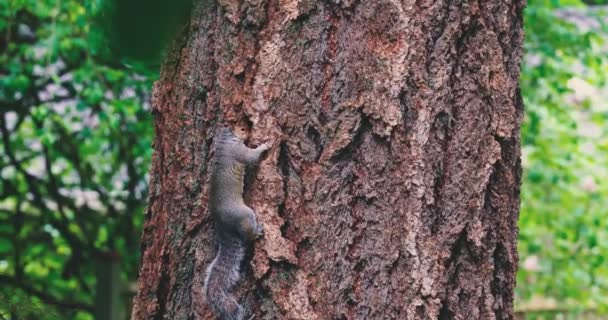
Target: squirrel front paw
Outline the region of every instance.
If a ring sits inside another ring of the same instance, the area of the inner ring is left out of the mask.
[[[262,144],[257,148],[263,152],[269,150],[272,146],[273,144],[270,142],[266,142]]]
[[[263,227],[259,222],[256,227],[255,234],[255,239],[262,237],[264,234],[264,229]]]

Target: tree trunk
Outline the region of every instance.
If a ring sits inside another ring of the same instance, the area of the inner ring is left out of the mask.
[[[243,264],[242,280],[234,294],[256,319],[512,319],[517,256],[516,248],[520,179],[520,126],[523,106],[518,85],[522,47],[522,12],[525,1],[406,1],[222,0],[197,2],[189,25],[166,60],[152,97],[156,133],[150,183],[149,207],[145,216],[139,289],[132,313],[133,319],[214,319],[201,294],[204,272],[217,250],[207,206],[210,156],[214,126],[221,122],[244,131],[250,146],[272,139],[275,145],[246,184],[245,200],[265,227],[265,237],[257,242]]]

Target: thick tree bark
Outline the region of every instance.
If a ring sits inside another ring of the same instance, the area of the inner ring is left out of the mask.
[[[524,1],[404,1],[224,0],[197,2],[188,28],[164,65],[160,80],[155,84],[153,102],[156,133],[149,202],[142,241],[142,261],[138,292],[132,313],[133,319],[213,319],[201,292],[204,271],[217,250],[207,206],[209,163],[214,124],[222,122],[245,131],[251,146],[269,139],[276,143],[247,185],[246,200],[264,225],[266,233],[244,263],[243,279],[235,294],[257,319],[511,319],[517,260],[516,245],[520,179],[519,130],[523,107],[518,86]]]

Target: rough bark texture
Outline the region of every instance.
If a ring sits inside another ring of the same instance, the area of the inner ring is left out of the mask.
[[[266,237],[257,243],[244,264],[243,280],[235,294],[258,319],[511,319],[517,260],[516,246],[520,177],[519,130],[523,107],[518,86],[524,0],[461,1],[253,0],[198,1],[190,23],[167,60],[154,90],[153,105],[156,133],[149,202],[142,242],[142,267],[132,315],[134,319],[213,319],[201,292],[205,268],[217,250],[206,206],[213,126],[220,121],[243,130],[251,146],[271,138],[275,145],[247,184],[246,200],[265,227]]]

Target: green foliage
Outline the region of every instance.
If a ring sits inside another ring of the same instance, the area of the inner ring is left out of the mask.
[[[0,294],[11,299],[0,298],[0,314],[6,319],[90,319],[95,288],[95,263],[105,252],[115,252],[122,255],[123,281],[135,280],[143,208],[147,186],[146,177],[151,155],[152,126],[146,104],[153,77],[149,71],[131,69],[119,64],[109,65],[100,61],[90,22],[97,11],[74,0],[0,0],[0,281]]]
[[[519,305],[524,305],[533,298],[544,297],[553,301],[557,305],[573,312],[592,309],[602,312],[608,311],[608,205],[608,97],[608,48],[605,41],[604,27],[596,16],[604,13],[587,9],[581,1],[532,1],[526,11],[526,56],[523,64],[521,86],[525,101],[526,113],[522,130],[522,143],[524,171],[522,193],[522,208],[520,218],[520,268],[516,293]],[[582,13],[595,23],[586,26],[580,22],[576,25],[569,22],[570,17]],[[565,4],[579,7],[574,11],[565,10]]]
[[[164,50],[171,42],[179,32],[179,28],[186,26],[191,12],[192,0],[98,0],[92,2],[100,7],[99,13],[96,18],[96,27],[94,31],[98,32],[96,39],[103,47],[108,46],[110,55],[114,58],[126,57],[153,64],[158,63]]]

